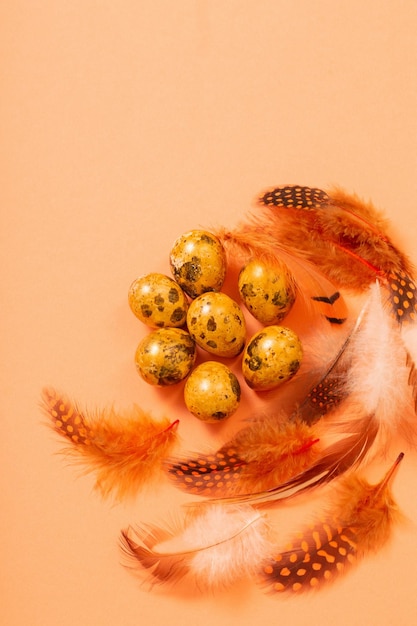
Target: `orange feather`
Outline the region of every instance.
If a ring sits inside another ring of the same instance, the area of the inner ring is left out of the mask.
[[[228,497],[245,494],[251,494],[272,488],[304,470],[319,456],[318,438],[313,428],[300,421],[290,422],[282,422],[275,416],[270,416],[254,422],[240,431],[213,454],[199,454],[187,459],[172,459],[167,466],[168,471],[176,486],[190,493],[213,497]]]
[[[338,575],[346,571],[350,566],[370,553],[378,551],[389,540],[394,522],[400,518],[399,510],[391,494],[390,486],[393,475],[404,455],[401,453],[382,481],[373,486],[355,474],[345,478],[338,488],[337,501],[332,510],[322,519],[312,524],[298,535],[287,549],[278,552],[264,563],[262,571],[264,582],[271,591],[299,592],[321,587],[326,582],[332,580]]]
[[[311,262],[336,285],[362,292],[377,279],[386,287],[390,296],[393,311],[398,321],[417,320],[417,309],[416,286],[413,277],[414,270],[410,261],[388,235],[389,223],[371,203],[365,203],[355,195],[351,195],[338,188],[331,189],[328,193],[318,189],[289,185],[275,188],[263,194],[258,202],[265,208],[265,217],[260,220],[269,237],[274,238],[296,255]]]
[[[156,421],[149,415],[135,406],[127,413],[119,415],[112,409],[99,411],[94,416],[80,409],[65,396],[52,389],[44,389],[42,400],[43,410],[49,419],[48,424],[67,441],[65,450],[74,460],[83,464],[87,472],[96,472],[96,488],[106,497],[113,491],[118,499],[135,495],[137,491],[157,475],[160,470],[162,460],[169,454],[176,439],[176,428],[178,421],[170,423],[166,418]]]
[[[251,259],[257,259],[280,272],[283,264],[285,265],[292,276],[297,298],[301,302],[305,312],[311,319],[317,315],[326,317],[329,322],[336,324],[343,324],[347,318],[348,310],[344,299],[335,286],[314,264],[299,255],[294,254],[289,246],[277,239],[276,232],[271,228],[267,220],[254,221],[243,225],[233,230],[219,229],[217,235],[224,245],[227,255],[229,267],[239,266]]]

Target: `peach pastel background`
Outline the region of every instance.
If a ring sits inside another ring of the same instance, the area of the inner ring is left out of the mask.
[[[120,566],[117,539],[120,528],[138,520],[161,521],[176,504],[176,494],[169,488],[139,496],[134,503],[119,505],[101,501],[92,491],[93,477],[79,477],[57,452],[59,444],[43,425],[38,405],[41,388],[48,383],[63,389],[88,406],[140,404],[156,413],[169,412],[176,393],[165,396],[141,383],[133,367],[133,353],[142,331],[126,305],[127,288],[138,274],[167,269],[166,255],[175,237],[191,227],[234,225],[249,208],[258,192],[275,184],[298,183],[322,187],[337,183],[385,209],[403,246],[416,262],[417,98],[417,5],[414,1],[302,0],[101,0],[4,0],[0,7],[1,93],[0,105],[1,159],[1,360],[0,485],[1,501],[0,622],[8,626],[188,626],[248,626],[253,624],[407,626],[414,623],[417,610],[417,455],[409,453],[395,482],[395,496],[410,521],[386,549],[323,593],[288,599],[268,597],[253,585],[241,585],[227,593],[201,595],[147,592]],[[214,432],[189,424],[187,434],[212,437]]]

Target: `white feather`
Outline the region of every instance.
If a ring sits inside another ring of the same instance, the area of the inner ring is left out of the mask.
[[[400,337],[398,324],[393,319],[383,302],[379,285],[377,282],[370,290],[370,294],[365,313],[358,332],[352,344],[352,362],[348,377],[348,387],[352,400],[359,402],[367,414],[375,414],[381,425],[386,425],[391,429],[401,413],[409,411],[410,396],[407,392],[409,369],[407,362],[407,355]]]
[[[366,455],[368,460],[378,454],[384,453],[392,438],[398,435],[411,442],[417,433],[417,422],[414,409],[413,390],[410,380],[410,364],[406,349],[402,340],[400,327],[392,317],[384,301],[379,284],[377,283],[370,288],[368,300],[361,315],[361,319],[347,350],[349,366],[346,376],[346,384],[347,398],[328,420],[323,423],[324,436],[342,430],[347,434],[370,427],[377,429],[375,440]]]
[[[197,549],[192,564],[193,570],[199,582],[211,588],[230,585],[237,580],[254,572],[271,547],[268,540],[268,525],[264,516],[250,506],[230,507],[219,505],[214,505],[198,515],[186,530],[183,537],[185,543],[190,546],[211,546],[204,549]]]
[[[269,536],[270,529],[265,516],[248,505],[234,506],[216,505],[189,510],[180,530],[162,529],[156,527],[136,530],[133,538],[130,529],[122,533],[122,546],[129,556],[134,558],[140,569],[148,569],[155,582],[175,582],[186,576],[188,581],[193,581],[199,588],[214,589],[231,585],[238,580],[251,575],[258,569],[261,562],[271,551]]]

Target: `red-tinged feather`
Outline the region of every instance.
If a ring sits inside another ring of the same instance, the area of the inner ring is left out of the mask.
[[[316,420],[322,409],[318,413],[309,393],[306,401],[301,403],[293,417],[298,421],[303,420],[314,426],[316,435],[321,441],[317,448],[318,456],[298,474],[294,474],[284,481],[266,489],[226,498],[230,502],[247,502],[260,504],[282,500],[329,482],[376,455],[385,452],[393,436],[399,435],[410,441],[417,431],[416,427],[407,353],[400,341],[399,327],[387,312],[377,284],[375,285],[354,329],[328,371],[323,376],[323,387],[333,380],[338,382],[338,403],[332,398],[329,406],[325,406],[322,419]]]
[[[248,494],[271,488],[298,474],[312,463],[319,455],[320,444],[313,428],[300,422],[281,421],[275,416],[270,416],[254,422],[240,431],[213,454],[207,455],[199,454],[187,459],[173,459],[166,467],[176,486],[190,493],[216,498]]]
[[[64,450],[77,462],[82,464],[87,472],[96,472],[96,487],[104,497],[114,493],[117,499],[136,495],[137,491],[157,476],[161,469],[161,463],[171,451],[176,438],[176,428],[178,421],[171,423],[166,419],[156,420],[135,406],[129,411],[121,415],[117,414],[113,409],[98,410],[94,415],[81,410],[65,396],[52,389],[44,389],[42,399],[42,408],[49,419],[48,424],[66,440],[67,444]]]
[[[151,583],[176,584],[184,577],[188,585],[195,585],[201,589],[214,589],[228,586],[238,580],[254,574],[260,562],[272,550],[269,538],[269,526],[264,516],[250,507],[230,507],[212,506],[201,512],[189,511],[187,516],[179,528],[162,528],[155,526],[150,526],[122,531],[121,545],[131,567],[140,576]]]
[[[410,261],[389,236],[389,222],[370,204],[337,188],[327,191],[298,186],[283,186],[267,192],[260,199],[260,204],[265,207],[266,215],[258,221],[257,228],[265,231],[265,239],[269,240],[274,236],[280,247],[285,246],[294,254],[313,263],[337,286],[362,291],[378,278],[385,287],[390,295],[393,312],[400,323],[417,320],[417,301],[415,291],[414,270]]]
[[[312,524],[293,539],[290,549],[279,551],[271,558],[263,562],[262,577],[264,583],[271,592],[300,592],[319,588],[325,583],[333,580],[357,561],[370,553],[379,551],[389,540],[393,525],[401,516],[391,494],[390,485],[393,474],[403,457],[401,452],[395,463],[381,482],[373,486],[355,474],[346,477],[338,487],[336,504],[324,518]]]
[[[221,230],[216,234],[224,245],[230,266],[244,263],[251,259],[256,259],[273,268],[277,266],[279,270],[284,262],[293,278],[297,296],[302,303],[306,313],[311,317],[318,315],[326,317],[333,324],[343,324],[348,316],[348,311],[345,301],[334,285],[314,264],[294,253],[285,243],[281,244],[276,237],[276,233],[269,228],[268,222],[254,222],[243,225],[233,231]]]
[[[268,504],[286,500],[328,483],[339,477],[348,471],[357,467],[363,462],[375,441],[378,434],[378,427],[373,415],[357,420],[357,409],[353,411],[352,419],[355,423],[356,432],[340,437],[335,443],[321,448],[319,456],[311,465],[307,466],[304,470],[271,488],[260,491],[210,500],[209,502],[227,503],[247,503],[255,505]]]

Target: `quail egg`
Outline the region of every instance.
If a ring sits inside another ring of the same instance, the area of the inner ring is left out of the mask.
[[[225,293],[219,292],[209,292],[199,296],[191,302],[187,315],[187,325],[189,333],[198,345],[205,350],[220,357],[234,357],[241,353],[244,346],[246,334],[246,325],[242,311],[237,303]]]
[[[280,267],[272,267],[256,259],[249,262],[240,273],[238,281],[239,292],[243,302],[251,313],[257,320],[266,325],[279,323],[289,312],[296,298],[296,290],[294,281],[289,271],[283,263]]]
[[[165,386],[176,384],[186,378],[193,367],[196,357],[196,348],[195,343],[187,331],[175,328],[163,328],[152,331],[138,345],[135,356],[135,362],[137,370],[144,380],[152,385]]]
[[[193,230],[182,235],[175,241],[170,253],[170,264],[174,278],[181,287],[192,299],[203,293],[213,291],[219,291],[223,284],[226,271],[226,258],[224,249],[219,239],[211,233],[201,230]]]
[[[254,335],[249,341],[244,352],[242,362],[242,372],[245,380],[249,387],[258,391],[274,389],[292,378],[298,370],[301,364],[303,353],[301,341],[295,332],[288,328],[281,326],[274,325],[266,327]]]
[[[185,324],[188,307],[188,302],[186,296],[180,287],[172,278],[160,273],[150,273],[135,280],[129,288],[128,297],[129,306],[136,317],[149,326],[154,328],[171,327],[179,327]]]
[[[239,383],[237,378],[228,367],[221,363],[216,361],[207,361],[196,367],[191,373],[186,382],[184,390],[184,398],[186,406],[191,413],[202,421],[213,423],[223,420],[229,417],[237,410],[240,401],[241,391]]]

